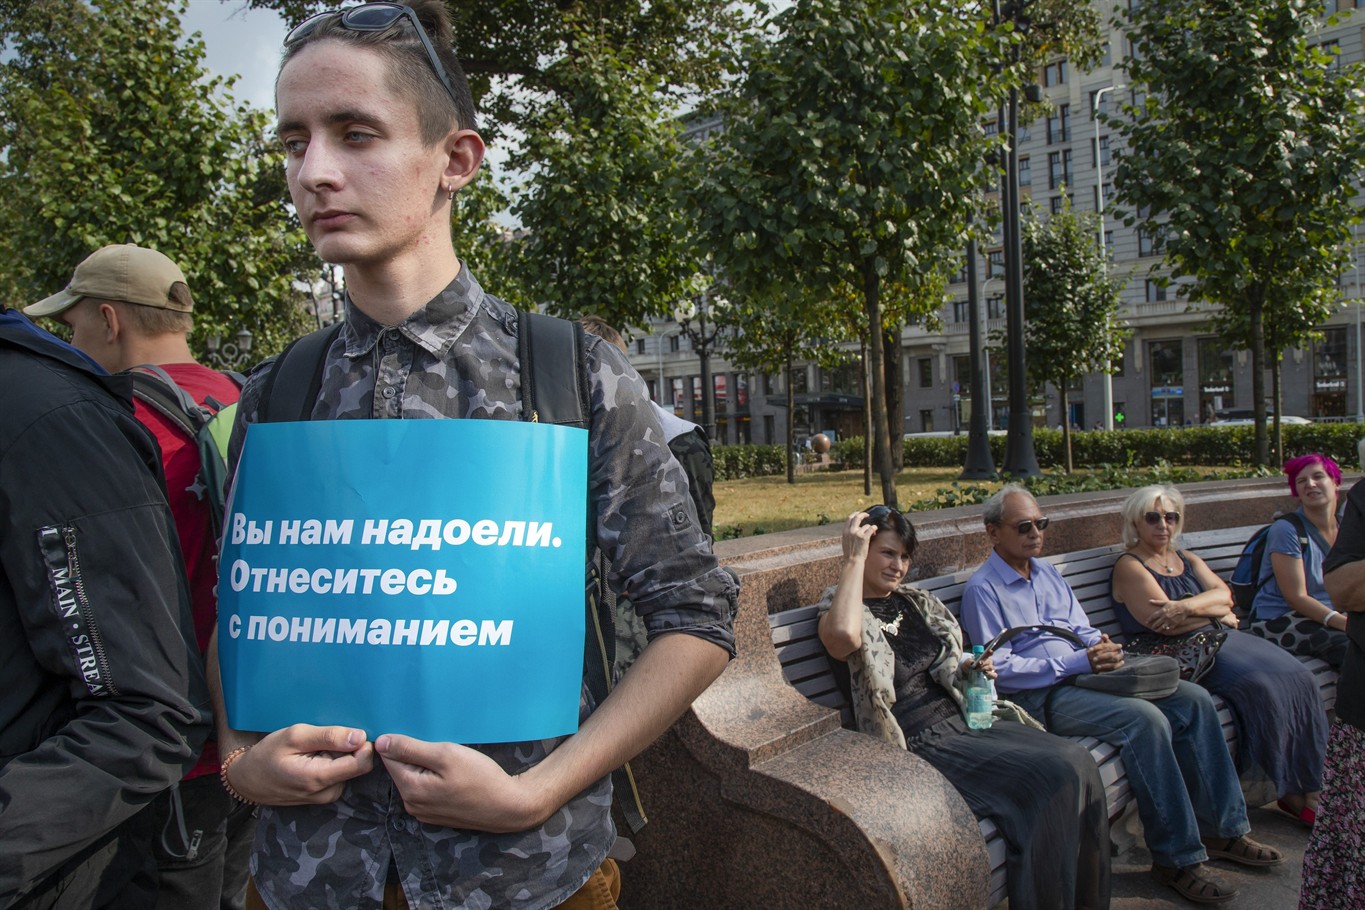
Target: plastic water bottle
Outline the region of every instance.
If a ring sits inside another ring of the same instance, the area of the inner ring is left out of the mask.
[[[974,669],[969,671],[968,681],[965,694],[968,726],[972,729],[988,729],[993,725],[996,695],[993,682],[982,670]],[[974,661],[980,660],[984,653],[984,646],[977,645],[972,648],[972,656]]]

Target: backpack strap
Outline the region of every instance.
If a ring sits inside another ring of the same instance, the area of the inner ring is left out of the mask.
[[[174,423],[192,440],[196,439],[199,430],[213,414],[196,402],[190,394],[180,387],[162,367],[151,364],[142,364],[128,371],[133,379],[133,395]]]
[[[338,322],[301,337],[290,343],[275,360],[272,368],[264,380],[257,418],[261,422],[309,420],[320,389],[326,353],[341,330],[343,323]]]
[[[1300,548],[1300,556],[1307,552],[1309,541],[1307,529],[1302,519],[1297,512],[1292,512],[1277,517],[1270,525],[1266,526],[1266,535],[1261,540],[1262,565],[1268,561],[1264,559],[1265,550],[1268,546],[1268,532],[1275,522],[1283,520],[1289,522],[1295,529]],[[1262,577],[1258,575],[1254,593],[1259,592],[1274,576],[1273,564],[1271,570]],[[1258,574],[1261,567],[1257,567]]]
[[[519,310],[518,316],[521,327],[518,340],[524,410],[527,420],[588,429],[590,408],[584,349],[584,331],[578,323],[545,315]]]

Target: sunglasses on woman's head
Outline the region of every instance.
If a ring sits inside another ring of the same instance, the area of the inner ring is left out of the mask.
[[[304,40],[321,25],[334,18],[338,18],[341,26],[349,31],[362,32],[384,32],[405,20],[411,24],[425,51],[429,63],[458,110],[460,105],[447,73],[414,10],[403,4],[382,2],[358,4],[341,10],[318,13],[306,19],[290,31],[284,42],[285,47],[290,47]]]
[[[881,504],[870,506],[866,511],[867,517],[873,521],[878,521],[890,514],[900,514],[899,511],[887,505]]]
[[[1157,526],[1161,524],[1163,520],[1167,524],[1173,526],[1179,524],[1181,516],[1179,512],[1171,511],[1166,512],[1148,511],[1143,516],[1146,523],[1153,526]]]

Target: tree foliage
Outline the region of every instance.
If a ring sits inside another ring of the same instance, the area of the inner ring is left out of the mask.
[[[255,335],[257,353],[272,353],[294,336],[303,323],[294,281],[316,269],[316,261],[289,210],[280,150],[266,135],[266,118],[220,93],[228,85],[205,78],[203,42],[195,38],[182,43],[177,12],[166,0],[92,0],[91,4],[44,0],[12,9],[0,23],[0,40],[9,50],[0,69],[0,211],[7,228],[0,236],[0,286],[10,302],[34,301],[66,285],[77,262],[107,243],[132,242],[158,249],[177,262],[185,273],[196,303],[194,341],[247,328]]]
[[[1267,325],[1279,329],[1303,324],[1336,296],[1330,286],[1343,267],[1354,214],[1354,182],[1365,154],[1362,127],[1362,73],[1359,66],[1335,66],[1330,55],[1308,43],[1322,6],[1295,0],[1266,0],[1253,4],[1211,4],[1198,0],[1146,0],[1132,12],[1127,32],[1136,52],[1123,64],[1131,85],[1145,95],[1108,122],[1126,139],[1127,151],[1119,156],[1115,176],[1120,203],[1129,209],[1124,221],[1164,238],[1166,257],[1186,299],[1223,306],[1220,322],[1230,342],[1251,349],[1258,464],[1267,462],[1264,375]]]
[[[615,325],[643,324],[650,315],[665,315],[694,292],[703,267],[692,225],[684,216],[677,192],[687,181],[687,155],[678,121],[666,107],[660,78],[621,58],[595,35],[582,35],[574,52],[551,67],[563,92],[542,97],[528,105],[523,148],[512,158],[512,166],[533,175],[513,208],[526,233],[516,245],[518,269],[531,300],[570,317],[594,312]]]
[[[1121,283],[1110,277],[1105,255],[1098,247],[1096,218],[1088,214],[1077,213],[1068,204],[1045,220],[1032,211],[1024,221],[1022,233],[1024,280],[1026,369],[1031,380],[1039,385],[1050,382],[1059,390],[1062,406],[1067,471],[1071,470],[1071,436],[1067,390],[1074,378],[1093,373],[1113,373],[1121,357],[1126,339],[1131,333],[1119,317]]]
[[[980,4],[935,0],[909,6],[885,0],[800,0],[773,19],[774,37],[752,41],[746,50],[746,71],[725,108],[727,126],[697,194],[704,236],[713,238],[717,260],[740,294],[769,287],[776,277],[815,300],[833,297],[842,285],[855,289],[862,303],[864,330],[870,340],[877,469],[886,503],[895,504],[882,349],[884,287],[891,282],[913,290],[953,269],[972,216],[981,211],[980,166],[990,146],[980,127],[1013,77],[997,74],[995,64],[1006,57],[1009,32],[987,30],[988,12]]]

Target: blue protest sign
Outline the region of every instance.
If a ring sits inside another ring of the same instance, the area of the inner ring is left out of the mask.
[[[230,726],[238,730],[271,731],[298,722],[357,726],[369,734],[400,733],[431,741],[471,743],[514,742],[570,734],[577,729],[583,658],[587,461],[587,431],[527,422],[475,420],[342,420],[251,425],[248,432],[228,510],[219,579],[219,658]]]

